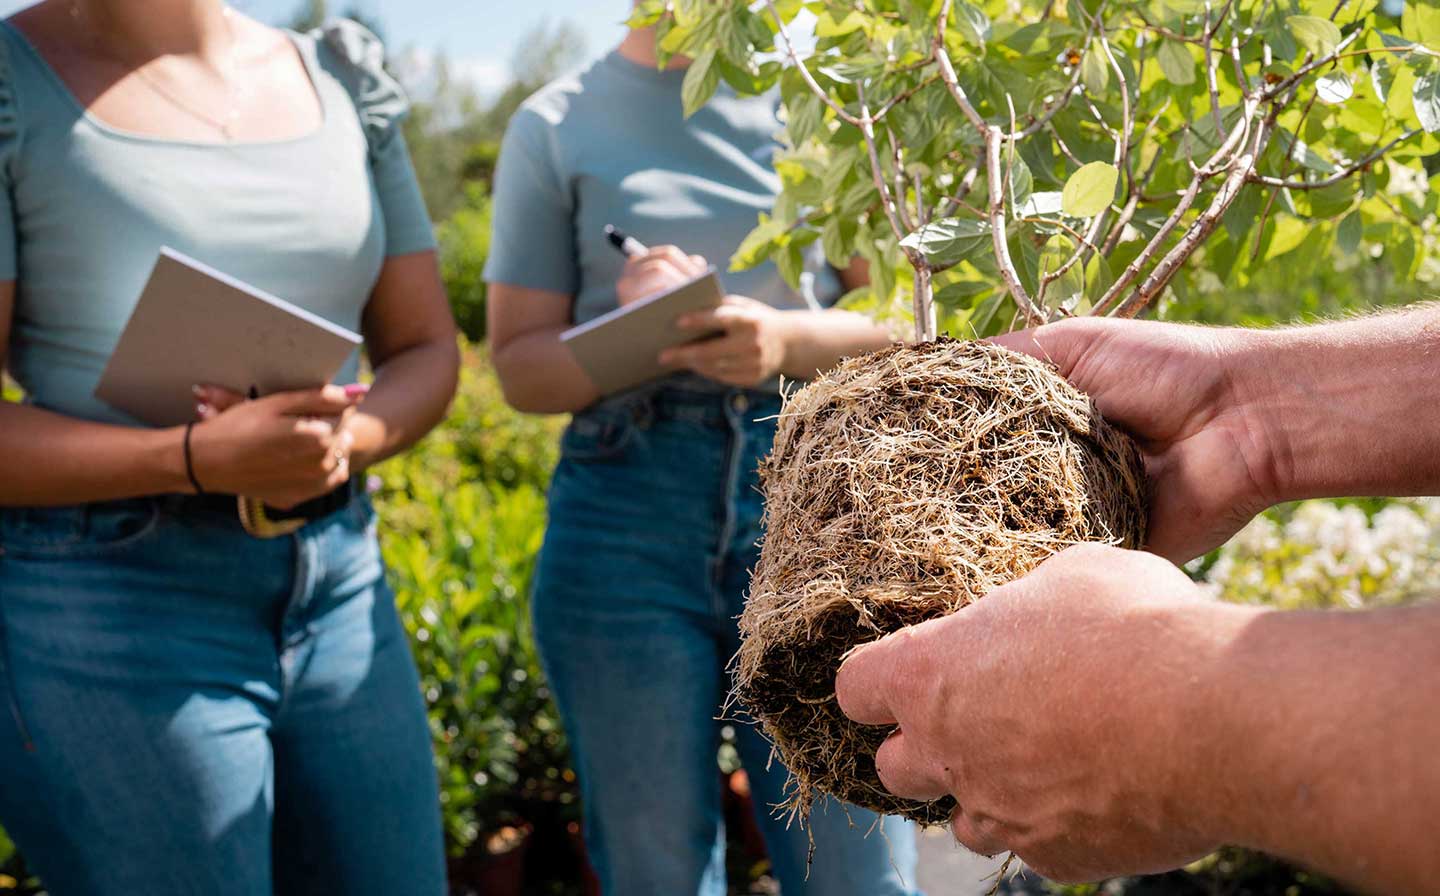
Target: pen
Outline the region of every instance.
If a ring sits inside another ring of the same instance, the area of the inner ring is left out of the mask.
[[[645,254],[649,251],[645,245],[614,226],[607,224],[604,228],[605,235],[610,244],[627,257],[634,257]]]

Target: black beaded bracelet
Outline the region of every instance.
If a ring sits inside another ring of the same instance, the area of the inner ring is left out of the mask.
[[[188,479],[196,495],[206,495],[205,491],[198,480],[194,470],[191,447],[191,435],[196,422],[191,422],[186,425],[183,442],[186,473]]]

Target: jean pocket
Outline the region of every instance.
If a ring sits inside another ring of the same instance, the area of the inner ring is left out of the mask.
[[[0,553],[35,559],[59,559],[101,555],[133,547],[155,531],[160,521],[160,509],[157,502],[149,499],[136,499],[102,504],[44,508],[15,508],[0,513]]]
[[[582,462],[618,461],[623,458],[639,427],[636,410],[628,405],[602,406],[576,414],[561,438],[561,455],[568,460]]]

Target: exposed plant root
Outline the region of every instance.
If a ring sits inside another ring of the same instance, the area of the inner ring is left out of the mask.
[[[794,777],[787,807],[802,818],[821,793],[883,813],[900,814],[930,825],[947,821],[955,805],[951,798],[925,803],[898,798],[881,786],[872,757],[891,729],[856,725],[843,716],[834,699],[834,674],[847,651],[900,628],[955,611],[1071,544],[1096,541],[1137,548],[1144,540],[1145,479],[1140,454],[1130,439],[1103,421],[1091,401],[1039,361],[989,344],[944,340],[853,358],[786,399],[772,453],[762,465],[767,535],[740,626],[743,641],[736,662],[736,698],[759,721]]]

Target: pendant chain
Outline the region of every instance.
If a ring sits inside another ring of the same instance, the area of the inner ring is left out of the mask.
[[[239,86],[238,69],[238,40],[233,20],[233,11],[228,5],[223,7],[222,16],[225,21],[229,43],[225,68],[221,73],[229,94],[229,109],[223,117],[218,117],[175,92],[153,76],[144,64],[135,67],[134,72],[153,93],[180,111],[216,130],[228,141],[234,140],[234,129],[239,119],[246,90]],[[74,0],[71,9],[72,17],[79,21],[82,15],[79,0]],[[117,56],[107,51],[107,55],[120,61]]]

